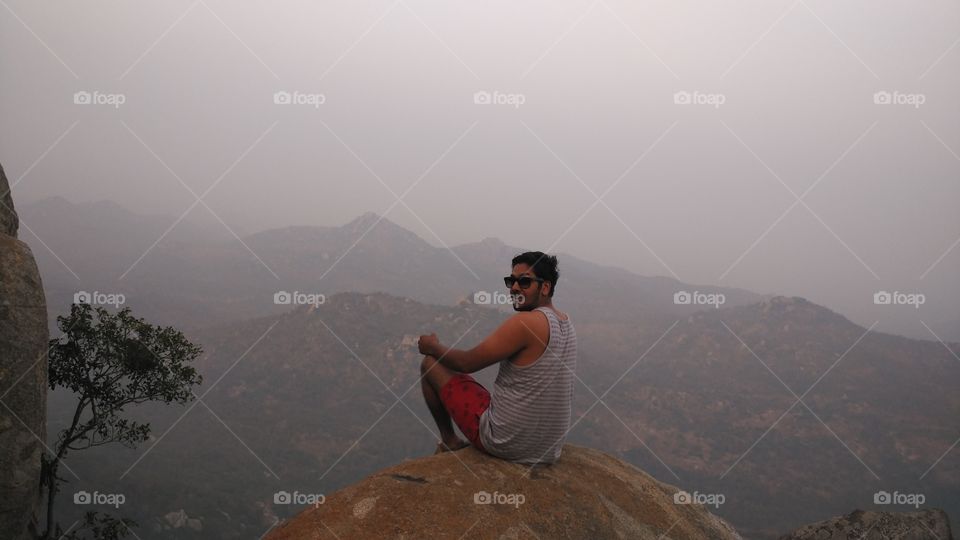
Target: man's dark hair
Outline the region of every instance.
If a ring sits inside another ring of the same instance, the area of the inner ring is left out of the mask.
[[[551,283],[551,288],[548,297],[553,297],[556,290],[559,274],[557,257],[547,255],[539,251],[531,251],[517,255],[512,259],[511,268],[518,264],[526,264],[531,267],[536,277],[542,278]]]

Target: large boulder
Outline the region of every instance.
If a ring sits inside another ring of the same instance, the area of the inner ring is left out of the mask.
[[[18,221],[9,192],[8,182],[0,166],[0,502],[0,528],[3,538],[19,539],[34,538],[37,531],[39,518],[39,484],[41,461],[46,435],[46,411],[48,330],[45,298],[39,272],[30,247],[16,238]]]
[[[286,523],[274,527],[267,540],[360,538],[435,539],[512,538],[639,539],[701,539],[720,540],[741,538],[731,526],[701,505],[675,503],[677,488],[658,481],[641,470],[597,450],[566,444],[558,461],[552,465],[533,468],[494,458],[470,447],[401,463],[327,496]]]
[[[947,514],[941,509],[926,509],[921,511],[900,513],[863,511],[858,509],[845,516],[840,516],[804,526],[791,533],[781,536],[778,540],[844,540],[853,538],[867,540],[953,540]]]
[[[5,176],[2,166],[0,164],[0,235],[10,236],[16,238],[18,232],[19,222],[17,214],[14,208],[10,187]]]

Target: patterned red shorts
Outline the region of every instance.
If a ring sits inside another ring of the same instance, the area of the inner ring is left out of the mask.
[[[458,373],[450,378],[440,391],[440,397],[441,401],[453,420],[468,439],[470,443],[482,451],[484,451],[479,434],[479,419],[483,412],[488,408],[491,397],[487,389],[468,374]]]

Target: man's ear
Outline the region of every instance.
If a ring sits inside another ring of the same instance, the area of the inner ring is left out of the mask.
[[[547,281],[543,281],[542,284],[541,294],[544,296],[548,296],[549,297],[552,290],[552,286],[553,286],[552,282]]]

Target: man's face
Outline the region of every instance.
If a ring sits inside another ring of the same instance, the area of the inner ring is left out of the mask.
[[[541,296],[546,293],[545,287],[549,287],[549,282],[544,282],[540,283],[533,281],[527,289],[521,288],[519,283],[514,283],[510,290],[511,295],[522,300],[514,303],[514,311],[530,311],[540,306]],[[537,277],[530,266],[524,263],[519,263],[513,267],[511,275],[518,278],[524,276],[528,276],[532,278]]]

